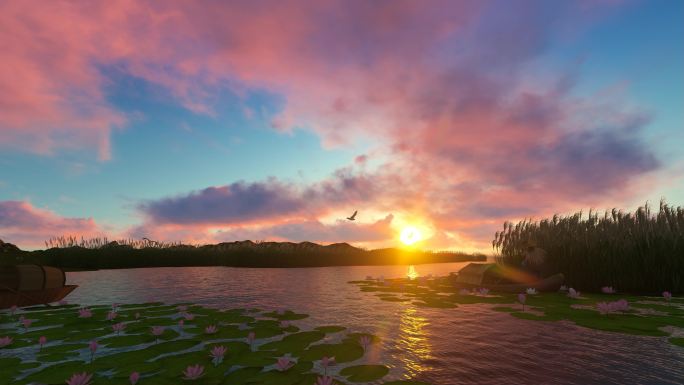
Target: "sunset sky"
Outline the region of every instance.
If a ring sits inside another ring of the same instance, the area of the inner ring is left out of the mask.
[[[591,0],[571,1],[128,1],[2,1],[0,7],[0,239],[27,249],[40,247],[48,237],[60,235],[127,237],[203,243],[251,239],[350,243],[371,248],[398,245],[400,231],[411,225],[420,231],[422,248],[489,251],[492,237],[505,220],[614,207],[632,210],[647,200],[656,205],[662,196],[673,205],[684,205],[684,1]],[[358,209],[356,222],[344,219]]]

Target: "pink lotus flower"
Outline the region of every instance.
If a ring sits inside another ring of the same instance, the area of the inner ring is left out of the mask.
[[[616,292],[616,290],[611,286],[605,286],[601,288],[602,292],[602,293],[607,294],[615,294]]]
[[[523,312],[525,310],[526,294],[522,293],[521,293],[519,294],[518,295],[518,302],[522,304],[522,308]]]
[[[194,380],[198,379],[203,376],[204,372],[204,367],[198,364],[193,366],[188,366],[184,372],[183,371],[184,376],[183,379],[190,380]]]
[[[112,327],[113,331],[115,331],[118,336],[120,332],[124,330],[126,326],[123,322],[118,322],[120,323],[113,324]]]
[[[333,380],[333,378],[326,375],[324,376],[320,376],[318,377],[316,383],[313,385],[334,385]]]
[[[65,381],[69,385],[90,385],[91,383],[92,374],[89,374],[85,372],[83,373],[77,374],[73,374],[71,378]]]
[[[164,333],[165,329],[163,326],[154,326],[151,328],[151,332],[155,337],[155,343],[158,343],[158,337]]]
[[[205,333],[208,334],[215,334],[218,330],[216,326],[214,325],[210,325],[206,327],[205,328]]]
[[[627,301],[623,299],[617,301],[611,302],[601,302],[596,304],[598,311],[602,314],[609,314],[619,312],[624,312],[629,310],[629,305]]]
[[[119,308],[121,304],[119,303],[113,303],[112,305],[112,309],[115,311]]]
[[[250,332],[247,337],[247,341],[250,346],[251,349],[253,344],[253,343],[255,339],[255,334],[254,332]]]
[[[671,301],[672,295],[669,291],[664,291],[662,294],[662,295],[666,300],[666,301],[670,302]]]
[[[23,325],[24,329],[28,329],[31,325],[33,321],[33,320],[27,318],[23,318],[21,321],[22,325]]]
[[[136,385],[139,380],[140,376],[140,374],[139,373],[134,371],[134,373],[133,371],[129,377],[129,378],[131,385]]]
[[[227,348],[223,346],[214,346],[211,351],[210,354],[210,358],[211,356],[213,364],[216,366],[222,362],[225,354],[227,352]]]
[[[112,311],[111,311],[107,313],[106,318],[107,321],[111,321],[115,319],[118,315],[116,312]]]
[[[280,372],[285,371],[291,368],[295,364],[287,357],[281,357],[277,359],[276,367]]]
[[[327,368],[336,364],[335,359],[335,357],[331,357],[324,356],[321,360],[321,364],[324,369],[324,375],[327,376]]]
[[[371,342],[371,338],[368,336],[364,335],[360,337],[358,341],[364,350],[365,351],[366,351]]]
[[[567,296],[574,299],[579,299],[581,293],[573,288],[570,288],[569,287]]]
[[[0,348],[2,348],[12,344],[13,340],[12,338],[8,336],[3,336],[5,337],[0,338]]]
[[[91,310],[87,308],[82,308],[78,310],[79,316],[79,318],[89,318],[93,315]]]
[[[48,339],[44,336],[40,336],[38,340],[39,348],[40,346],[39,351],[42,351],[42,347],[46,344],[47,340]]]
[[[89,343],[89,348],[91,352],[91,363],[92,363],[94,356],[98,348],[98,344],[97,341],[93,340]]]
[[[193,320],[195,316],[194,315],[190,313],[188,313],[184,314],[184,316],[185,320],[190,321],[192,321]]]

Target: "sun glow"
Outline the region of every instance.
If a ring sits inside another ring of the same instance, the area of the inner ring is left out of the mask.
[[[407,245],[411,245],[421,240],[421,235],[418,229],[412,226],[409,226],[404,228],[401,232],[400,237],[401,242]]]

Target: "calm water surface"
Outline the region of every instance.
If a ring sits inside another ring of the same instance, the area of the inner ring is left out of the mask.
[[[509,315],[490,310],[485,305],[461,305],[456,309],[427,309],[404,303],[381,301],[371,293],[360,292],[358,287],[346,282],[372,276],[396,277],[405,276],[408,266],[353,266],[340,267],[277,269],[212,267],[130,269],[67,273],[68,283],[81,286],[67,298],[73,303],[88,304],[134,303],[152,299],[170,303],[191,302],[218,308],[256,307],[262,309],[286,308],[309,314],[311,318],[295,322],[302,326],[337,324],[347,326],[356,331],[370,332],[381,337],[383,346],[363,360],[382,362],[392,368],[387,380],[413,378],[437,384],[684,384],[684,349],[668,343],[666,338],[630,336],[584,329],[565,322],[537,322],[520,320]],[[420,274],[446,275],[463,267],[466,263],[447,263],[415,266]]]

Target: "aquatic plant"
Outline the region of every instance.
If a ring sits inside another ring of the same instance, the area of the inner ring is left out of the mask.
[[[459,295],[468,295],[470,294],[470,290],[466,289],[460,289],[459,291]]]
[[[563,292],[567,292],[568,291],[568,287],[565,285],[561,285],[559,289],[559,291]]]
[[[276,364],[276,368],[280,371],[285,371],[289,369],[293,366],[294,366],[294,363],[290,358],[286,357],[280,357],[279,359],[278,357]]]
[[[280,323],[280,327],[285,329],[290,327],[290,322],[288,321],[281,321]]]
[[[109,311],[106,316],[106,320],[109,321],[111,321],[115,319],[118,315],[115,311]]]
[[[18,306],[16,305],[12,305],[10,308],[10,315],[13,316],[14,316],[18,308]]]
[[[130,380],[131,385],[136,385],[140,378],[140,374],[137,372],[135,371],[131,373],[129,377],[129,382]]]
[[[137,321],[140,317],[140,314],[141,313],[137,312],[134,314],[134,317]]]
[[[669,291],[664,291],[662,294],[662,295],[668,303],[671,301],[672,295]]]
[[[371,341],[370,337],[366,335],[360,336],[358,341],[364,351],[367,351],[368,346],[370,345]]]
[[[612,302],[600,302],[596,304],[597,310],[602,314],[609,314],[619,312],[624,312],[629,310],[629,302],[623,299],[620,300]]]
[[[165,329],[163,326],[154,326],[152,327],[151,328],[151,332],[154,337],[155,335],[155,343],[158,343],[158,337],[164,333]]]
[[[179,305],[178,307],[177,305],[177,310],[182,313],[186,312],[188,308],[186,305]]]
[[[71,378],[67,380],[66,381],[67,385],[90,385],[91,383],[92,374],[89,374],[85,372],[81,373],[77,373],[73,374]]]
[[[227,348],[223,346],[214,346],[211,351],[210,354],[210,358],[211,356],[213,364],[216,366],[222,362],[225,354],[227,352]]]
[[[253,343],[255,339],[255,333],[253,332],[249,332],[247,337],[247,341],[251,350],[253,347]]]
[[[335,359],[335,357],[331,357],[323,356],[320,361],[321,361],[321,365],[324,369],[324,376],[327,376],[327,370],[329,366],[332,366],[336,364]]]
[[[89,344],[89,349],[91,353],[90,361],[92,364],[94,356],[98,348],[98,344],[96,340],[92,340]]]
[[[652,212],[651,207],[647,204],[630,213],[614,209],[600,213],[591,209],[588,214],[580,212],[566,216],[558,215],[537,221],[527,219],[516,223],[505,222],[502,231],[496,232],[492,245],[498,254],[497,259],[507,265],[519,266],[524,257],[530,239],[547,252],[546,267],[549,273],[562,272],[568,282],[572,282],[576,289],[591,290],[609,282],[626,292],[659,292],[663,286],[670,288],[672,292],[684,292],[684,280],[680,278],[684,267],[684,214],[684,207],[672,207],[661,200],[658,212]]]
[[[600,290],[605,294],[615,294],[616,292],[616,290],[611,286],[605,286]]]
[[[117,335],[121,334],[119,333],[124,330],[126,326],[123,322],[120,322],[118,323],[112,325],[113,332],[114,330],[117,334]]]
[[[189,366],[183,371],[183,375],[184,375],[183,379],[188,380],[195,380],[201,378],[204,374],[204,367],[198,364],[193,366]]]
[[[25,331],[30,327],[33,322],[33,320],[26,318],[22,318],[21,321],[22,324],[25,330]]]
[[[215,325],[209,325],[204,328],[205,334],[213,334],[217,333],[218,329]]]
[[[568,289],[568,293],[567,295],[569,298],[578,299],[580,298],[581,293],[573,288],[572,287]]]
[[[317,379],[315,384],[312,385],[334,385],[332,377],[326,375],[324,376],[319,376]]]
[[[42,347],[47,343],[47,339],[46,336],[40,336],[38,340],[39,347],[39,351],[42,351]]]
[[[538,294],[538,291],[534,288],[527,288],[526,290],[526,294],[529,295],[534,295]]]
[[[490,290],[487,288],[480,288],[479,290],[479,294],[484,296],[488,295],[488,294]]]
[[[526,294],[522,293],[521,293],[517,295],[518,301],[520,304],[521,302],[523,312],[525,310]]]
[[[0,338],[0,348],[2,348],[11,345],[14,339],[8,336],[5,336]]]
[[[188,321],[190,321],[194,320],[194,315],[190,313],[187,313],[183,315],[184,319]]]
[[[91,310],[87,308],[82,308],[78,310],[79,318],[89,318],[93,316],[93,314]]]

